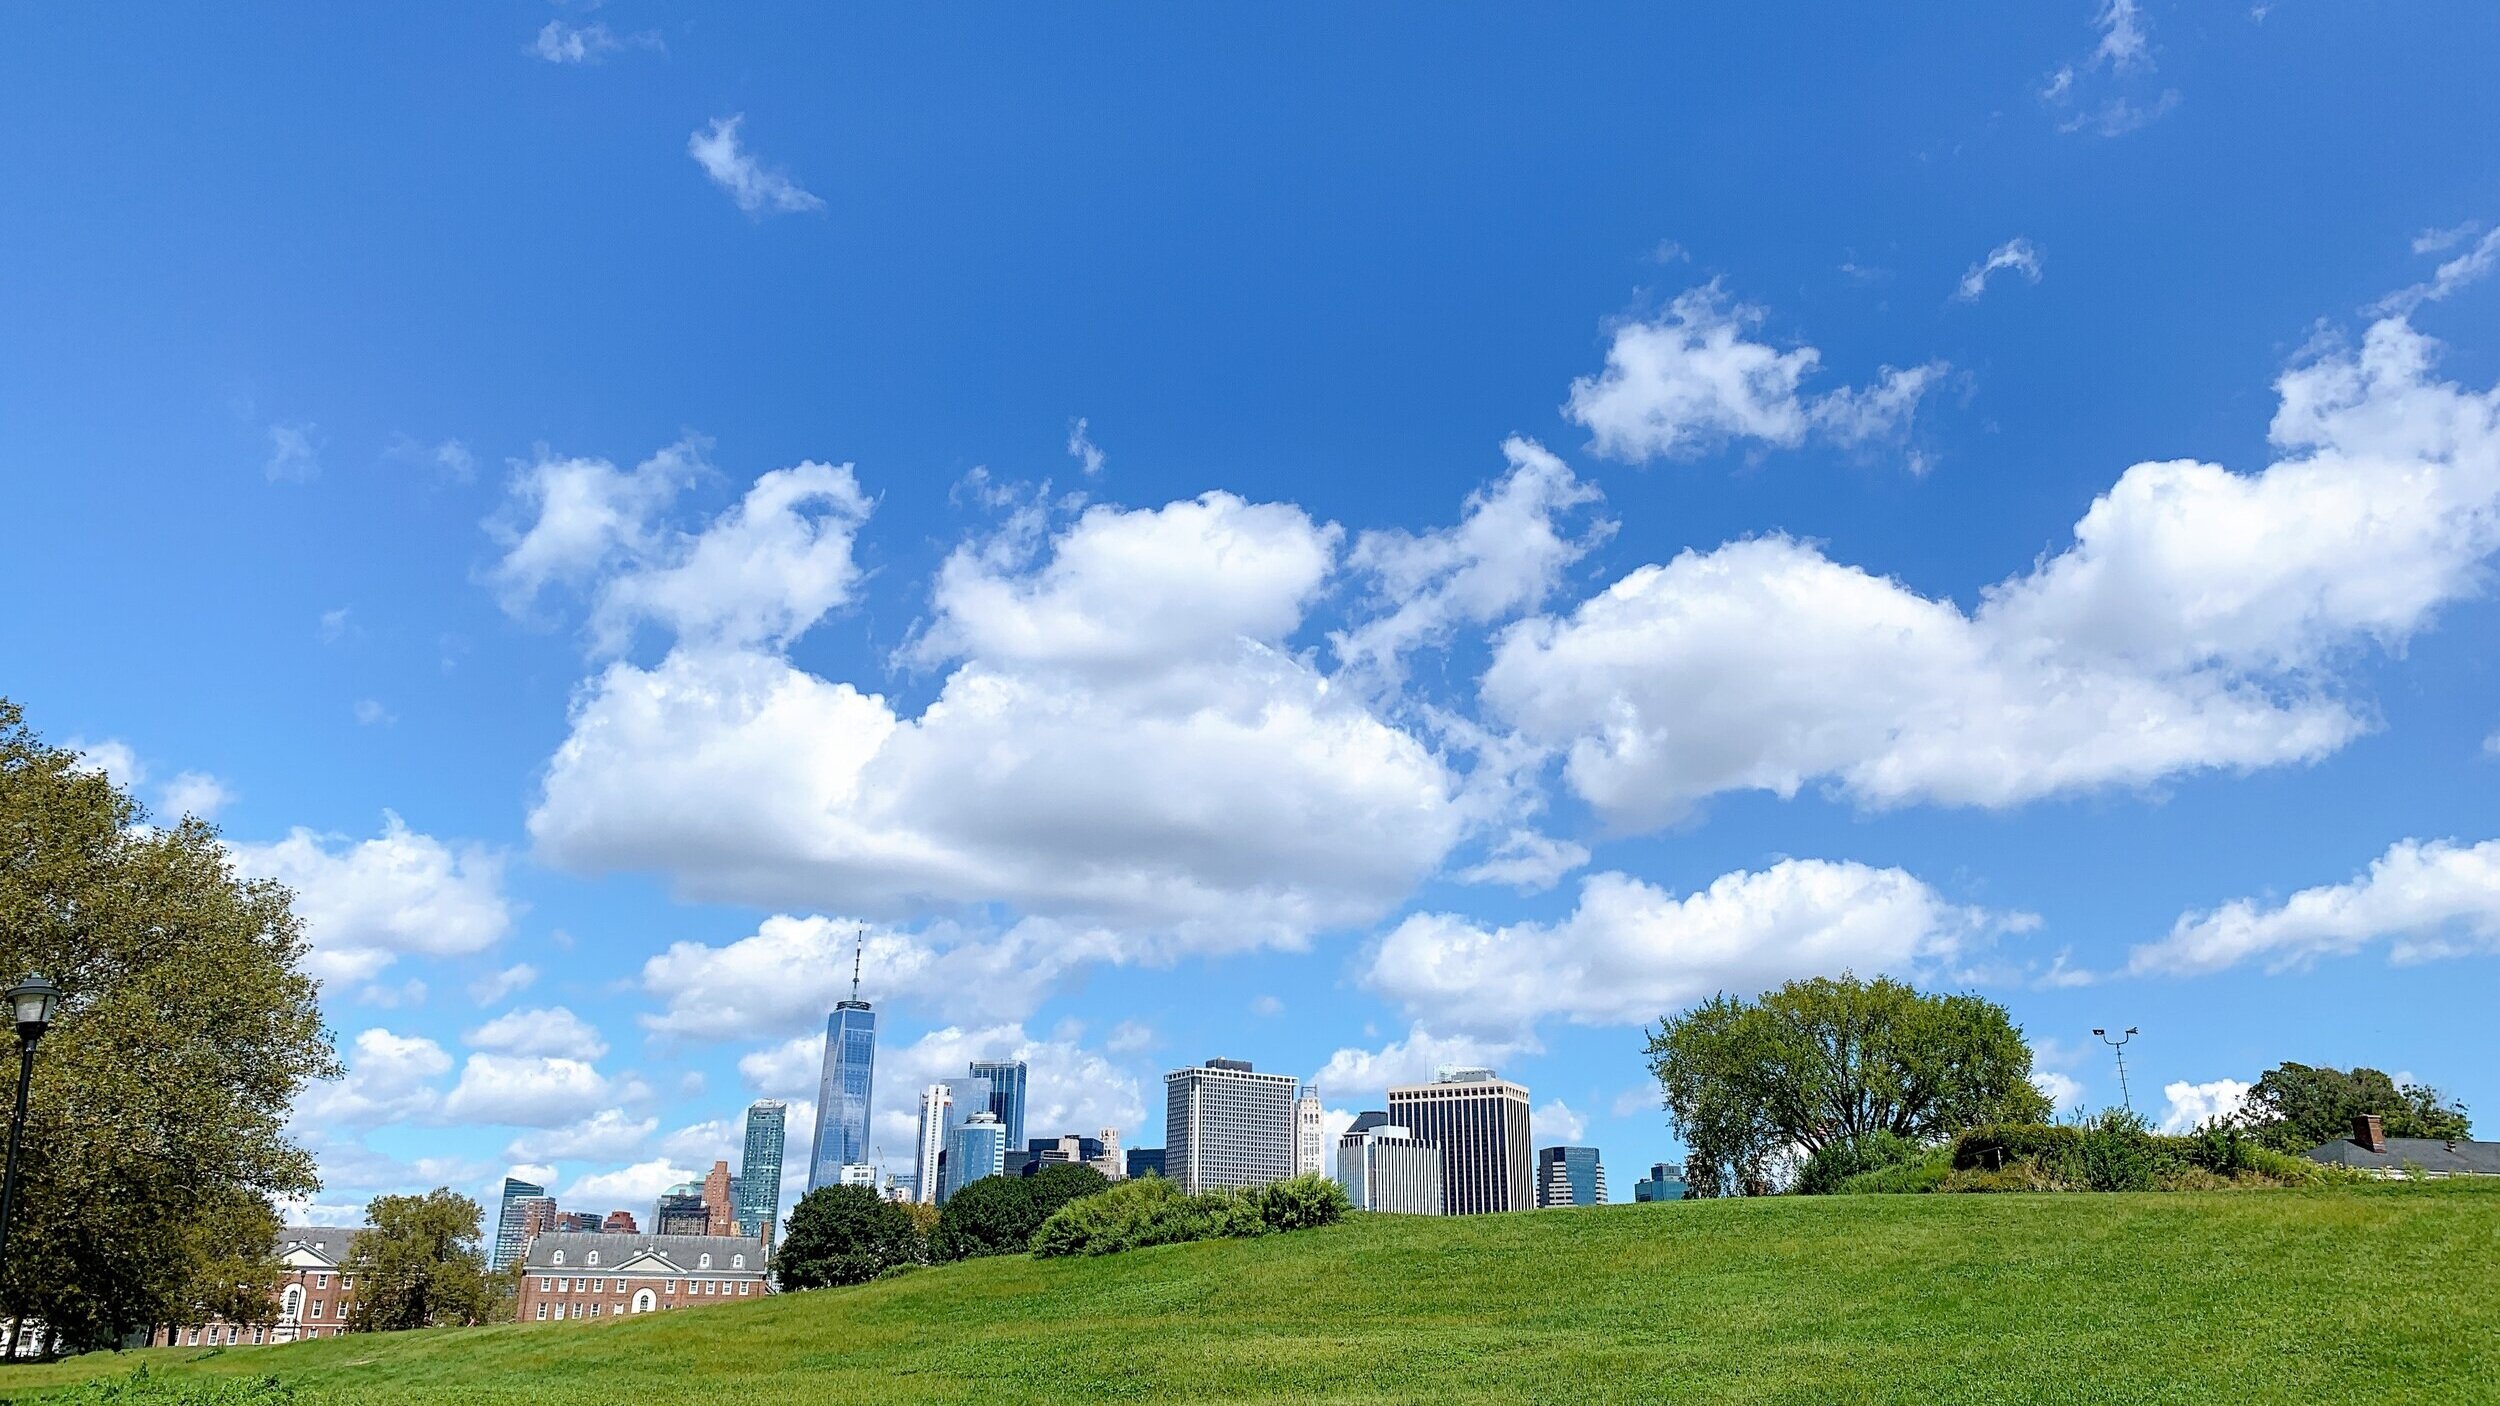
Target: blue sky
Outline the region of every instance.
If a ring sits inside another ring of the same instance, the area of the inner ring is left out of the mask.
[[[886,1029],[877,1140],[903,1170],[916,1088],[978,1054],[1032,1060],[1035,1134],[1102,1126],[1158,1144],[1161,1071],[1221,1053],[1316,1079],[1339,1112],[1445,1063],[1488,1061],[1533,1087],[1541,1140],[1599,1144],[1620,1187],[1675,1148],[1641,1068],[1641,1025],[1704,995],[1849,967],[1986,992],[2026,1026],[2061,1099],[2098,1107],[2119,1093],[2090,1028],[2129,1026],[2137,1106],[2186,1118],[2280,1060],[2377,1064],[2495,1107],[2487,1012],[2500,907],[2492,560],[2500,535],[2500,153],[2500,17],[2483,6],[2056,4],[1701,15],[1654,8],[1344,7],[706,11],[623,1],[426,14],[13,12],[0,45],[0,409],[12,523],[0,687],[162,809],[212,814],[246,868],[299,886],[349,1077],[298,1110],[337,1220],[374,1192],[540,1171],[572,1206],[629,1206],[723,1154],[748,1099],[812,1093],[815,1041],[860,921]]]

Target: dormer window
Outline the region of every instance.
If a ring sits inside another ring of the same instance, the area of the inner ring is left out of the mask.
[[[599,1252],[595,1251],[590,1251],[586,1256],[586,1263],[590,1266],[596,1267],[599,1263]]]
[[[732,1269],[742,1269],[745,1267],[745,1259],[742,1253],[732,1257]]]
[[[705,1253],[700,1256],[698,1268],[703,1269],[708,1269],[712,1267],[712,1257],[709,1253]]]
[[[553,1252],[552,1259],[552,1264],[560,1266],[566,1263],[565,1253],[560,1250]]]

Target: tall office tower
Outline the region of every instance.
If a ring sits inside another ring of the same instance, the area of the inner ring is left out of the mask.
[[[1006,1169],[1006,1147],[1003,1122],[983,1108],[958,1122],[948,1134],[938,1199],[941,1204],[971,1182],[1003,1173]]]
[[[544,1186],[507,1176],[502,1185],[495,1242],[490,1262],[492,1268],[499,1270],[519,1257],[526,1242],[524,1223],[528,1208],[521,1203],[548,1199]]]
[[[1305,1085],[1295,1103],[1295,1175],[1318,1175],[1324,1172],[1324,1112],[1321,1098],[1315,1087]]]
[[[1356,1208],[1386,1213],[1440,1215],[1443,1202],[1443,1161],[1440,1147],[1415,1136],[1410,1129],[1389,1122],[1386,1112],[1367,1111],[1360,1114],[1337,1143],[1335,1175]]]
[[[707,1213],[707,1234],[716,1236],[735,1235],[735,1202],[732,1186],[733,1178],[726,1160],[717,1160],[703,1180],[700,1194]]]
[[[1023,1148],[1026,1138],[1026,1096],[1028,1075],[1027,1062],[1020,1060],[973,1060],[969,1066],[969,1077],[988,1080],[987,1109],[999,1118],[1009,1148]]]
[[[771,1245],[776,1237],[786,1138],[787,1104],[777,1100],[759,1100],[749,1105],[746,1116],[744,1140],[736,1200],[738,1234]]]
[[[859,998],[861,956],[864,951],[864,927],[856,940],[852,996],[838,1003],[829,1017],[817,1108],[817,1119],[809,1166],[809,1189],[839,1184],[843,1165],[866,1163],[870,1158],[869,1128],[876,1036],[876,1015],[870,1004]]]
[[[1218,1058],[1167,1074],[1166,1173],[1187,1193],[1246,1187],[1285,1179],[1293,1174],[1295,1155],[1294,1102],[1298,1083],[1291,1076],[1255,1073],[1250,1062]]]
[[[1687,1186],[1684,1165],[1661,1162],[1652,1165],[1649,1177],[1636,1181],[1634,1188],[1636,1202],[1644,1203],[1683,1200],[1686,1194]]]
[[[1607,1200],[1605,1173],[1597,1148],[1556,1146],[1538,1150],[1537,1203],[1540,1207],[1588,1206],[1605,1204]]]
[[[939,1184],[939,1170],[951,1119],[952,1093],[948,1083],[939,1082],[928,1085],[921,1096],[920,1117],[916,1146],[916,1198],[925,1203],[935,1203]]]
[[[1444,1214],[1455,1215],[1530,1209],[1535,1203],[1528,1090],[1523,1085],[1500,1079],[1489,1069],[1456,1069],[1425,1085],[1393,1086],[1388,1091],[1388,1120],[1441,1147],[1444,1172]]]

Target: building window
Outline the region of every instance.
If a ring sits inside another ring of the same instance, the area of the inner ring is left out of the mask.
[[[329,1286],[329,1274],[323,1273],[316,1276],[315,1288],[327,1289]]]
[[[698,1268],[705,1269],[712,1267],[712,1257],[709,1253],[705,1253],[700,1256],[699,1261]]]
[[[633,1301],[633,1311],[638,1314],[652,1311],[656,1306],[656,1296],[650,1289],[646,1288],[637,1292]]]
[[[565,1255],[563,1251],[559,1250],[554,1252],[553,1251],[551,1263],[557,1266],[562,1266],[565,1262]]]
[[[587,1253],[586,1258],[586,1265],[596,1268],[599,1264],[599,1252],[594,1250]]]
[[[745,1268],[745,1259],[742,1253],[732,1257],[732,1269],[741,1269]]]
[[[537,1305],[536,1316],[537,1320],[544,1321],[548,1318],[548,1305],[542,1301]]]
[[[593,1319],[601,1315],[601,1305],[597,1303],[592,1303],[589,1308],[589,1314]]]
[[[552,1288],[553,1282],[551,1278],[542,1276],[540,1279],[539,1288],[541,1293],[552,1292]]]
[[[325,1301],[312,1301],[309,1312],[311,1318],[318,1319],[323,1316]]]
[[[257,1326],[253,1330],[253,1343],[258,1346],[264,1342],[264,1337],[265,1329]]]
[[[671,1295],[679,1294],[679,1281],[673,1279],[666,1282],[666,1292]]]

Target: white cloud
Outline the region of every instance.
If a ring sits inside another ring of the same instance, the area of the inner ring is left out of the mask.
[[[311,948],[306,969],[325,981],[368,979],[400,955],[456,956],[480,951],[501,939],[510,928],[513,908],[502,891],[503,857],[479,846],[456,849],[430,836],[410,830],[396,813],[385,811],[382,835],[359,843],[297,827],[283,840],[265,844],[228,844],[237,866],[247,876],[273,879],[293,889]]]
[[[472,982],[468,989],[473,1001],[480,1006],[492,1005],[526,988],[536,980],[538,973],[533,965],[523,962],[495,971]]]
[[[509,1011],[467,1032],[463,1039],[472,1048],[514,1055],[565,1057],[580,1061],[594,1061],[607,1054],[608,1044],[594,1027],[564,1006]]]
[[[1616,327],[1602,373],[1574,380],[1565,409],[1567,417],[1589,429],[1596,452],[1628,461],[1696,455],[1735,439],[1794,449],[1813,437],[1848,446],[1892,437],[1906,430],[1919,400],[1946,368],[1940,361],[1900,370],[1886,365],[1873,385],[1805,395],[1801,384],[1820,367],[1821,352],[1808,345],[1784,351],[1749,337],[1747,329],[1766,315],[1760,308],[1732,303],[1716,281],[1679,295],[1663,314],[1651,320],[1629,320]]]
[[[1144,1024],[1131,1020],[1123,1020],[1114,1026],[1104,1042],[1105,1049],[1112,1053],[1131,1053],[1140,1052],[1152,1046],[1156,1038],[1153,1030]]]
[[[2065,132],[2090,131],[2106,136],[2117,136],[2148,124],[2171,110],[2180,99],[2176,90],[2166,90],[2150,100],[2138,95],[2154,67],[2149,30],[2137,0],[2104,0],[2091,21],[2101,34],[2093,52],[2079,63],[2060,66],[2039,94],[2045,103],[2070,111],[2058,129]],[[2135,89],[2094,97],[2114,88]]]
[[[1460,1067],[1495,1067],[1510,1056],[1537,1053],[1540,1048],[1531,1037],[1486,1038],[1465,1034],[1437,1035],[1420,1024],[1376,1051],[1350,1047],[1337,1049],[1308,1082],[1332,1098],[1379,1108],[1388,1086],[1431,1082],[1442,1070]]]
[[[1455,913],[1418,913],[1385,936],[1363,973],[1365,984],[1438,1027],[1517,1036],[1548,1015],[1586,1024],[1641,1024],[1721,990],[1752,993],[1798,977],[1855,972],[1909,976],[1947,966],[2000,922],[1978,910],[1951,904],[1904,870],[1790,858],[1762,870],[1725,874],[1700,891],[1681,897],[1618,872],[1586,878],[1575,911],[1556,924],[1525,922],[1491,930]]]
[[[598,596],[592,618],[592,633],[608,651],[621,649],[639,620],[664,626],[680,641],[731,646],[786,645],[832,610],[849,602],[860,574],[851,554],[857,533],[871,510],[849,466],[808,462],[756,478],[740,504],[698,534],[678,534],[655,545],[635,569],[611,576]]]
[[[640,1222],[646,1222],[658,1197],[674,1184],[701,1180],[701,1171],[675,1164],[663,1156],[613,1170],[583,1176],[561,1189],[561,1200],[577,1207],[607,1206],[630,1210]],[[655,1228],[645,1223],[646,1232]]]
[[[648,1092],[633,1082],[613,1083],[580,1059],[473,1053],[467,1057],[458,1082],[443,1101],[443,1113],[452,1121],[554,1129],[579,1122],[615,1100],[645,1097]]]
[[[318,477],[321,471],[319,453],[322,446],[316,425],[308,423],[272,424],[266,428],[271,451],[264,465],[265,478],[274,483],[304,483]]]
[[[2084,1085],[2074,1077],[2063,1073],[2037,1069],[2031,1077],[2034,1087],[2049,1100],[2055,1113],[2063,1114],[2082,1107],[2085,1091]]]
[[[1263,1018],[1271,1018],[1281,1015],[1286,1008],[1284,1002],[1279,998],[1271,994],[1265,994],[1255,998],[1251,1003],[1251,1010],[1253,1014]]]
[[[1564,750],[1570,785],[1615,824],[1658,824],[1716,791],[1759,788],[1785,796],[1820,778],[1867,806],[1924,801],[1995,806],[2208,769],[2249,769],[2323,757],[2369,725],[2336,688],[2335,666],[2364,646],[2398,647],[2447,603],[2475,593],[2500,532],[2500,391],[2476,393],[2430,377],[2434,343],[2394,318],[2373,325],[2359,351],[2333,353],[2285,372],[2270,435],[2284,457],[2256,475],[2188,461],[2136,464],[2084,514],[2071,547],[1983,591],[1974,612],[1824,557],[1814,546],[1774,535],[1637,569],[1565,618],[1529,619],[1503,634],[1482,687],[1492,711],[1536,742]]]
[[[2240,1112],[2253,1085],[2239,1080],[2223,1078],[2199,1084],[2182,1081],[2167,1084],[2164,1090],[2167,1106],[2160,1120],[2161,1130],[2175,1134],[2191,1132],[2210,1121],[2231,1119]]]
[[[2495,266],[2500,266],[2500,227],[2486,233],[2463,253],[2438,265],[2431,279],[2388,296],[2374,305],[2373,311],[2382,314],[2406,314],[2425,303],[2443,300],[2488,275]],[[2414,246],[2417,253],[2426,252],[2423,239],[2417,238]],[[2461,236],[2463,231],[2445,232]]]
[[[352,614],[350,607],[340,607],[322,612],[318,619],[317,638],[324,644],[337,642],[349,633]]]
[[[1619,1118],[1661,1111],[1663,1095],[1660,1086],[1653,1082],[1631,1087],[1616,1095],[1610,1106],[1612,1116]]]
[[[2105,63],[2113,69],[2123,71],[2150,63],[2150,45],[2137,0],[2105,0],[2094,22],[2102,29],[2102,38],[2093,55],[2094,64]]]
[[[607,55],[623,48],[624,44],[603,21],[580,25],[568,25],[560,19],[550,19],[537,34],[530,51],[545,61],[562,64],[597,63]]]
[[[1539,1147],[1554,1145],[1575,1145],[1581,1143],[1586,1131],[1586,1117],[1572,1109],[1558,1097],[1532,1109],[1532,1141]]]
[[[2452,227],[2427,229],[2416,236],[2411,243],[2411,251],[2417,256],[2445,252],[2477,234],[2481,228],[2479,221],[2468,221]]]
[[[294,1106],[291,1121],[301,1126],[320,1130],[419,1121],[432,1114],[441,1100],[435,1083],[452,1068],[451,1056],[437,1043],[422,1036],[403,1036],[378,1026],[359,1033],[345,1057],[346,1073],[338,1080],[317,1082],[307,1087]]]
[[[1072,424],[1066,444],[1067,453],[1077,461],[1087,476],[1099,475],[1105,464],[1105,455],[1089,436],[1087,418],[1079,417]]]
[[[1312,929],[1373,920],[1440,863],[1463,829],[1454,776],[1420,741],[1379,719],[1283,643],[1326,580],[1337,535],[1290,506],[1253,505],[1221,493],[1152,510],[1091,509],[1053,538],[1046,559],[1029,564],[1038,542],[1004,542],[956,553],[939,576],[936,619],[907,653],[921,663],[961,662],[918,717],[900,717],[884,698],[801,671],[775,651],[679,648],[651,669],[618,662],[582,688],[529,826],[541,854],[566,869],[659,869],[690,894],[771,906],[838,907],[886,915],[928,906],[1001,903],[1054,920],[1121,927],[1134,942],[1167,952],[1299,941]]]
[[[1984,293],[1993,274],[2010,269],[2036,285],[2042,277],[2040,255],[2028,239],[2017,237],[1997,246],[1982,261],[1971,266],[1960,281],[1957,296],[1963,300],[1976,300]]]
[[[368,698],[358,700],[353,706],[353,715],[358,723],[365,726],[384,725],[396,722],[396,717],[378,700]]]
[[[506,551],[487,577],[506,612],[522,617],[534,609],[541,593],[551,586],[580,586],[604,571],[656,552],[657,520],[689,484],[710,470],[703,457],[709,441],[690,436],[667,447],[625,472],[606,459],[541,455],[514,471],[507,502],[485,525],[490,536]]]
[[[106,739],[91,743],[72,736],[64,742],[65,749],[80,755],[74,770],[84,773],[102,773],[117,787],[128,790],[144,782],[148,773],[144,763],[131,745],[116,739]]]
[[[2349,883],[2308,888],[2271,908],[2244,897],[2213,911],[2185,913],[2165,939],[2133,949],[2128,969],[2135,974],[2201,975],[2256,960],[2275,972],[2304,969],[2322,957],[2347,956],[2384,942],[2391,961],[2402,964],[2470,953],[2500,952],[2500,839],[2472,845],[2408,839],[2398,842]]]
[[[744,119],[743,113],[712,120],[708,127],[690,134],[686,149],[715,183],[728,193],[740,209],[751,216],[812,211],[824,208],[824,201],[800,187],[787,174],[765,166],[740,146],[739,129]]]
[[[194,816],[204,820],[211,819],[235,798],[232,791],[214,776],[200,771],[184,771],[168,781],[159,792],[157,813],[169,817]]]
[[[740,1165],[743,1152],[743,1127],[724,1119],[713,1119],[683,1127],[669,1134],[659,1145],[663,1155],[674,1161],[703,1165],[718,1160],[729,1160],[734,1168]]]
[[[973,1059],[1024,1059],[1028,1065],[1026,1129],[1028,1139],[1076,1132],[1090,1137],[1103,1127],[1117,1127],[1132,1143],[1147,1114],[1142,1088],[1135,1075],[1073,1039],[1036,1039],[1016,1023],[977,1028],[949,1026],[929,1032],[911,1044],[880,1051],[874,1131],[887,1165],[901,1170],[911,1164],[920,1093],[931,1081],[963,1077]],[[792,1126],[794,1147],[802,1136],[794,1112]]]
[[[1530,830],[1513,829],[1482,861],[1455,874],[1461,882],[1506,885],[1528,892],[1541,892],[1554,886],[1560,879],[1588,863],[1591,851],[1578,843],[1556,839]]]
[[[597,1111],[585,1119],[555,1129],[531,1132],[513,1141],[507,1148],[507,1156],[532,1161],[551,1162],[558,1159],[600,1161],[627,1160],[642,1151],[658,1128],[656,1118],[634,1119],[619,1109],[610,1108]]]
[[[1418,534],[1399,529],[1367,531],[1356,540],[1347,566],[1371,581],[1370,614],[1330,636],[1334,652],[1349,672],[1392,690],[1404,677],[1403,655],[1417,648],[1442,645],[1459,625],[1485,626],[1541,605],[1561,585],[1563,571],[1612,533],[1613,522],[1596,517],[1572,531],[1563,520],[1602,497],[1596,488],[1580,481],[1561,460],[1532,441],[1513,436],[1502,447],[1511,468],[1500,480],[1469,494],[1459,524]]]

